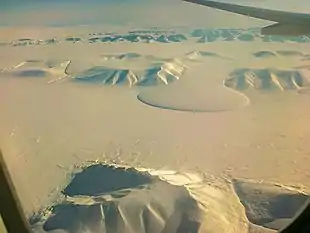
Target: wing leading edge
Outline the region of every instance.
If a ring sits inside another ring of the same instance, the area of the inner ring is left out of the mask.
[[[277,22],[277,23],[262,29],[262,33],[266,35],[303,35],[310,34],[310,14],[302,13],[298,13],[283,11],[273,10],[254,7],[249,6],[245,6],[229,3],[220,2],[209,0],[182,0],[184,1],[197,4],[202,5],[213,8],[251,17],[270,21]]]

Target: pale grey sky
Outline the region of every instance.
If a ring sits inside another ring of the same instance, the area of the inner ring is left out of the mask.
[[[42,25],[63,26],[93,24],[128,24],[132,26],[142,27],[147,26],[193,26],[216,27],[245,27],[267,25],[270,23],[232,14],[177,0],[115,0],[111,1],[105,0],[67,0],[63,1],[57,0],[31,0],[25,1],[17,0],[13,0],[10,7],[4,8],[0,13],[0,26],[15,25],[33,26]],[[226,0],[226,2],[232,2],[247,5],[253,5],[266,8],[304,12],[310,12],[310,0],[254,0]],[[5,0],[0,0],[0,3]]]

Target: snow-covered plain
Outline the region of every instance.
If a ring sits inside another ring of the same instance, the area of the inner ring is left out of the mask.
[[[156,28],[121,30],[112,28],[105,30],[94,27],[68,28],[23,29],[1,28],[0,51],[0,143],[27,216],[36,232],[46,231],[78,233],[83,232],[133,232],[137,233],[210,232],[274,232],[287,224],[307,200],[310,191],[309,154],[310,122],[310,37],[289,38],[260,36],[258,29],[196,29],[180,28],[160,29]],[[78,179],[94,169],[86,178]]]

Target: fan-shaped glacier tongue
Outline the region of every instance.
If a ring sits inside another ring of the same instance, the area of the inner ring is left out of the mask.
[[[229,111],[242,108],[249,104],[249,99],[244,95],[236,91],[226,88],[220,83],[215,83],[211,82],[206,78],[202,78],[188,73],[186,77],[172,85],[155,88],[151,90],[144,90],[140,92],[137,98],[143,103],[153,107],[172,110],[198,112],[212,112]]]

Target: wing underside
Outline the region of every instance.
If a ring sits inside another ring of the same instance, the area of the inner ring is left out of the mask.
[[[303,35],[310,34],[310,14],[302,13],[298,13],[283,11],[273,10],[248,6],[244,6],[230,3],[220,2],[209,0],[182,0],[184,1],[206,6],[209,7],[234,13],[264,20],[272,21],[277,23],[262,29],[262,33],[268,35]]]

